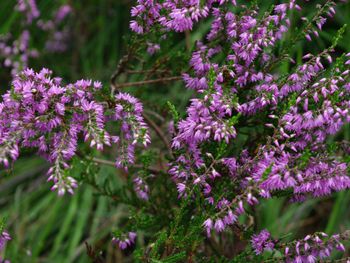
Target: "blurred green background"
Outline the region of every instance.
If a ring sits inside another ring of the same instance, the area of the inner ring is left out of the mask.
[[[128,213],[125,207],[107,197],[96,195],[93,187],[86,184],[80,185],[74,196],[57,197],[56,193],[50,191],[50,183],[46,183],[47,164],[32,152],[22,152],[22,156],[11,170],[0,171],[0,216],[7,218],[7,228],[13,238],[8,244],[5,251],[5,257],[13,262],[90,262],[88,253],[102,253],[105,262],[121,262],[133,260],[112,245],[110,231],[120,223],[120,219]],[[105,86],[109,85],[110,79],[120,60],[128,51],[133,43],[138,43],[130,33],[129,27],[130,11],[133,1],[121,0],[102,0],[66,1],[40,0],[38,5],[43,17],[49,18],[61,3],[73,6],[73,13],[66,22],[72,30],[68,50],[60,54],[54,54],[43,51],[40,57],[31,61],[30,66],[38,70],[43,67],[52,68],[54,75],[63,77],[66,83],[83,78],[89,78],[102,81]],[[334,233],[350,228],[350,192],[342,192],[326,198],[311,200],[301,204],[289,204],[283,199],[274,199],[262,202],[257,209],[258,218],[257,227],[269,229],[275,237],[291,232],[298,237],[307,233],[324,229],[328,233]],[[155,56],[143,55],[132,60],[132,70],[138,70],[150,68],[158,63],[160,70],[167,71],[164,76],[179,75],[188,65],[179,63],[177,58],[188,57],[196,40],[201,39],[209,27],[208,21],[198,25],[198,30],[186,36],[189,44],[186,49],[186,38],[184,34],[176,34],[161,43],[163,51]],[[145,101],[146,109],[154,111],[166,118],[166,100],[170,101],[183,111],[191,94],[180,81],[143,87],[126,89]],[[333,20],[327,24],[319,39],[315,39],[311,42],[302,42],[293,48],[293,56],[300,59],[301,54],[311,51],[314,53],[328,46],[336,31],[344,24],[350,24],[350,4],[342,4]],[[21,27],[19,13],[13,11],[16,0],[0,0],[0,34],[10,33],[14,35],[19,33]],[[108,166],[102,166],[95,176],[101,183],[107,180],[117,189],[122,182],[118,179],[118,171]],[[32,36],[31,45],[42,51],[47,36],[31,27]],[[1,67],[0,78],[2,94],[10,87],[11,76],[8,69]],[[350,51],[350,32],[348,28],[336,52]],[[136,75],[124,75],[119,77],[118,82],[144,80]],[[309,1],[303,11],[303,15],[312,15],[316,1]],[[349,140],[350,130],[348,125],[339,136]],[[280,1],[260,1],[262,9],[266,9],[272,4]],[[281,71],[288,71],[290,65],[286,65]],[[87,249],[87,244],[93,248]],[[105,156],[106,159],[114,157]]]

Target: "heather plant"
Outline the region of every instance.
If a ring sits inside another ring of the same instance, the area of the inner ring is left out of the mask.
[[[78,80],[70,84],[47,69],[35,70],[28,68],[16,73],[0,105],[0,163],[10,171],[22,152],[36,153],[48,161],[47,176],[51,189],[61,196],[70,193],[74,197],[80,186],[90,185],[98,195],[106,197],[122,211],[107,230],[109,234],[96,247],[86,244],[87,255],[95,262],[103,262],[107,244],[111,244],[114,250],[123,251],[124,261],[147,262],[321,262],[337,258],[346,263],[350,233],[345,227],[338,233],[329,233],[328,229],[305,229],[294,236],[288,229],[276,236],[271,229],[261,228],[261,211],[269,201],[281,200],[285,206],[303,207],[313,200],[322,200],[350,188],[349,147],[348,136],[338,136],[347,131],[346,126],[350,121],[350,53],[339,50],[338,45],[347,29],[345,24],[337,30],[328,46],[319,50],[313,47],[325,28],[346,1],[283,1],[267,7],[258,1],[212,0],[205,1],[139,0],[131,9],[130,29],[134,32],[128,41],[128,49],[111,75],[109,84],[104,85],[97,80]],[[170,96],[165,98],[167,106],[162,108],[160,99],[154,103],[139,91],[161,84],[162,88],[171,87],[172,82],[179,82],[183,95],[180,99],[182,106]],[[32,23],[40,14],[34,1],[20,2],[16,8],[26,15],[26,23]],[[72,11],[70,7],[62,6],[51,21],[39,24],[43,30],[52,30]],[[1,227],[0,250],[8,240],[15,241],[16,235]],[[184,45],[174,52],[170,52],[179,35],[185,37]],[[114,178],[101,179],[105,166],[112,166]],[[304,42],[310,51],[298,54],[295,49]],[[50,43],[51,50],[62,51],[61,46]],[[304,6],[312,6],[313,11],[304,10]]]

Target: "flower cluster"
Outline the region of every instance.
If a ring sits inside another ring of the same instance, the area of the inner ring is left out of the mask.
[[[147,45],[148,46],[147,51],[150,55],[154,55],[156,53],[160,50],[160,45],[158,44],[148,42]]]
[[[147,129],[147,126],[142,115],[143,107],[141,103],[135,98],[126,93],[119,92],[115,97],[115,113],[114,117],[116,121],[121,121],[122,140],[118,137],[113,138],[114,142],[120,144],[119,151],[119,157],[117,158],[116,165],[118,167],[122,167],[127,168],[128,164],[133,164],[135,159],[134,153],[136,144],[139,143],[146,147],[150,142],[150,136]]]
[[[147,201],[149,198],[149,187],[145,180],[140,177],[137,177],[133,179],[134,185],[134,189],[138,197],[139,198]]]
[[[12,83],[13,87],[3,97],[3,101],[0,105],[0,162],[8,167],[10,158],[14,161],[19,157],[19,149],[23,147],[36,148],[39,154],[47,159],[52,165],[48,172],[50,180],[54,182],[53,190],[57,189],[60,196],[67,191],[73,194],[73,188],[77,187],[77,182],[65,172],[69,166],[67,162],[76,154],[79,136],[83,135],[84,141],[89,141],[91,147],[95,147],[99,150],[103,150],[104,145],[110,146],[113,142],[122,144],[121,149],[126,149],[125,153],[121,152],[116,165],[125,167],[134,161],[133,153],[137,142],[146,145],[150,141],[146,125],[143,121],[141,104],[130,95],[123,93],[116,95],[115,102],[115,112],[112,120],[121,121],[121,127],[123,138],[112,136],[105,130],[106,115],[109,109],[94,98],[102,86],[100,82],[93,82],[89,80],[80,80],[73,84],[63,85],[60,78],[51,78],[52,72],[44,69],[37,73],[29,68],[18,75]],[[119,160],[127,160],[123,162]]]
[[[21,34],[18,39],[12,42],[10,36],[3,36],[0,40],[0,57],[4,59],[3,63],[5,67],[10,68],[12,76],[15,76],[18,72],[27,67],[29,59],[38,57],[38,51],[29,47],[30,36],[30,32],[28,30],[24,30]]]
[[[293,99],[293,104],[289,108],[287,112],[283,114],[276,125],[272,124],[270,126],[275,128],[272,145],[265,152],[265,156],[258,161],[253,172],[253,179],[261,180],[263,173],[270,167],[269,177],[262,180],[260,187],[267,191],[280,190],[292,187],[299,198],[307,194],[315,196],[321,196],[329,194],[333,191],[339,191],[350,187],[350,180],[347,174],[347,164],[328,154],[325,142],[328,136],[337,133],[342,128],[344,124],[350,121],[349,106],[349,91],[347,87],[349,83],[349,70],[345,65],[343,69],[336,67],[333,74],[327,78],[322,78],[315,82],[311,82],[312,89],[303,89]],[[344,64],[350,63],[349,54],[344,57]],[[319,60],[317,67],[324,68]],[[273,120],[278,116],[269,115]],[[309,66],[310,75],[314,72]]]
[[[258,255],[262,253],[266,250],[271,250],[273,249],[275,245],[273,241],[272,239],[271,241],[271,234],[266,230],[262,230],[259,234],[253,235],[251,240],[251,244],[254,249],[255,253]]]
[[[53,15],[52,19],[46,21],[40,20],[37,23],[38,27],[48,34],[48,38],[46,41],[45,46],[46,50],[52,53],[61,53],[67,50],[69,41],[70,31],[70,26],[65,23],[63,23],[66,19],[72,12],[72,7],[68,5],[62,5]]]
[[[330,236],[322,232],[320,232],[310,235],[305,236],[303,239],[298,240],[287,243],[280,243],[282,241],[272,240],[270,233],[266,230],[262,230],[258,235],[253,235],[251,242],[256,254],[260,254],[266,250],[279,250],[283,256],[285,262],[303,262],[312,263],[327,258],[331,256],[332,251],[336,250],[344,252],[346,247],[341,243],[349,238],[349,231],[347,231],[342,234],[337,234]]]
[[[338,235],[340,234],[333,235],[329,237],[327,234],[321,232],[311,235],[307,235],[304,239],[294,242],[289,246],[287,245],[284,252],[287,262],[316,262],[323,259],[327,258],[331,256],[332,251],[337,250],[343,252],[345,251],[345,246],[340,242],[349,238],[349,233],[345,232],[344,234]]]
[[[7,231],[2,231],[2,232],[0,236],[0,251],[3,250],[3,249],[8,241],[11,240],[11,237]]]
[[[24,14],[26,18],[26,23],[28,24],[32,24],[33,20],[39,17],[40,15],[40,11],[39,11],[35,0],[18,0],[17,2],[16,9],[20,12]]]
[[[120,249],[124,250],[133,245],[135,242],[137,234],[134,232],[129,232],[129,233],[125,235],[125,234],[118,235],[118,237],[113,237],[112,242],[113,244],[118,245]]]
[[[222,3],[226,1],[214,0],[206,1],[202,3],[198,0],[175,1],[171,0],[161,1],[137,0],[138,4],[131,9],[131,16],[136,19],[130,22],[130,27],[135,33],[142,34],[148,32],[153,28],[160,26],[167,31],[169,30],[179,32],[192,29],[194,24],[202,18],[207,17],[210,9],[215,2]]]

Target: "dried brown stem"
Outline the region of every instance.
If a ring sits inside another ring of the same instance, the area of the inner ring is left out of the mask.
[[[115,167],[115,162],[103,159],[96,158],[92,158],[92,161],[96,163],[107,165]],[[162,172],[161,170],[153,167],[147,167],[149,168],[145,168],[150,172],[155,173],[157,174]],[[138,164],[135,164],[131,167],[134,168],[139,168],[139,169],[143,168],[143,166]]]
[[[180,76],[177,76],[173,77],[167,77],[158,79],[146,80],[142,81],[132,82],[117,84],[112,83],[112,87],[115,89],[118,89],[126,87],[137,86],[142,86],[150,84],[161,83],[162,83],[181,80],[183,78]]]
[[[153,73],[162,73],[169,72],[168,70],[164,70],[158,69],[160,70],[149,69],[151,70],[126,70],[124,71],[128,74],[138,74]]]
[[[161,129],[147,114],[143,113],[143,117],[148,125],[151,127],[162,141],[166,147],[171,158],[174,158],[170,144],[170,143]]]

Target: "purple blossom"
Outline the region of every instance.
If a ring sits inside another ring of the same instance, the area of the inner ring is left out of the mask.
[[[64,29],[61,31],[56,31],[52,32],[50,37],[45,44],[45,48],[50,52],[55,53],[60,53],[65,52],[68,48],[69,38],[71,35],[70,36],[70,32],[68,29]]]
[[[132,8],[131,15],[134,19],[130,23],[130,27],[135,33],[142,34],[148,32],[151,28],[157,24],[163,27],[167,30],[172,30],[177,32],[181,32],[192,29],[194,23],[197,23],[201,19],[207,17],[213,1],[209,1],[202,6],[199,1],[184,1],[180,3],[170,0],[162,2],[158,1],[138,0],[137,5]]]
[[[152,43],[148,42],[147,45],[148,46],[147,51],[150,55],[154,55],[156,53],[160,50],[160,45],[155,43]]]
[[[140,199],[145,200],[147,201],[149,198],[149,187],[145,181],[140,177],[137,177],[133,180],[134,184],[134,189],[137,195]]]
[[[317,262],[322,259],[330,257],[332,251],[337,250],[343,252],[345,251],[345,247],[342,243],[343,240],[347,240],[349,237],[349,232],[347,231],[342,234],[337,234],[330,236],[326,234],[321,232],[306,236],[302,239],[294,242],[290,244],[285,244],[284,257],[285,255],[286,262]]]
[[[113,237],[112,242],[113,244],[118,245],[121,250],[124,250],[131,246],[135,243],[137,234],[134,232],[129,232],[129,233],[125,235],[121,235],[120,237]]]
[[[268,231],[264,229],[259,234],[253,235],[251,240],[251,244],[256,254],[258,255],[262,253],[266,250],[273,250],[275,245],[273,240],[271,239],[271,235]]]
[[[9,37],[5,37],[0,40],[0,55],[4,60],[4,66],[11,69],[11,73],[13,77],[17,74],[22,70],[27,67],[30,58],[34,58],[38,56],[38,52],[36,50],[29,48],[30,36],[30,32],[27,30],[23,30],[18,39],[14,40]]]
[[[210,219],[205,220],[203,224],[204,228],[206,229],[207,235],[208,236],[210,236],[211,229],[213,228],[213,223],[212,219],[208,218]]]
[[[69,15],[73,11],[71,6],[67,5],[62,5],[56,12],[53,18],[47,21],[42,20],[38,21],[38,25],[48,36],[45,46],[46,50],[53,53],[60,53],[64,52],[68,49],[69,45],[69,40],[71,35],[71,31],[68,25],[65,25],[63,22]]]
[[[2,231],[1,235],[0,236],[0,250],[1,252],[4,248],[6,244],[10,239],[11,241],[11,237],[7,231]]]
[[[58,23],[62,22],[72,11],[72,7],[69,5],[66,4],[61,6],[60,7],[56,12],[55,18],[55,22]]]
[[[222,232],[224,230],[225,226],[224,221],[223,223],[222,218],[221,220],[220,218],[216,220],[214,225],[214,229],[218,232]]]
[[[117,121],[121,121],[121,129],[123,136],[123,140],[120,144],[119,155],[116,161],[116,166],[126,168],[129,164],[133,164],[135,159],[134,152],[136,144],[140,143],[141,144],[146,147],[150,142],[150,136],[148,132],[147,126],[142,115],[143,109],[142,104],[135,98],[126,93],[119,92],[115,97],[116,102],[114,119]]]
[[[19,0],[17,1],[17,5],[16,7],[19,12],[23,13],[26,17],[26,21],[29,25],[30,24],[32,23],[34,19],[38,18],[40,16],[40,12],[37,7],[36,1],[34,0]]]

